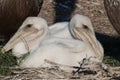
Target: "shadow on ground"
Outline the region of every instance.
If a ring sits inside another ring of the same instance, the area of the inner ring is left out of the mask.
[[[55,17],[54,22],[58,22],[69,21],[71,17],[71,13],[74,11],[75,7],[76,0],[54,0],[56,4],[55,5]]]
[[[105,51],[105,55],[111,56],[119,61],[120,61],[120,37],[113,37],[106,35],[98,33],[96,33],[97,38],[101,43],[103,46]]]

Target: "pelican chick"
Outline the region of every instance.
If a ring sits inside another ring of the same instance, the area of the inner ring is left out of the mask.
[[[103,47],[102,47],[101,43],[97,40],[95,36],[95,32],[92,25],[91,21],[87,16],[79,15],[81,14],[78,14],[74,15],[74,16],[71,20],[70,22],[62,22],[56,23],[50,26],[49,25],[50,34],[53,36],[61,38],[65,38],[74,39],[75,38],[75,34],[73,37],[72,29],[73,29],[72,27],[70,31],[70,25],[71,27],[75,25],[77,26],[75,27],[79,27],[83,29],[86,28],[88,28],[88,30],[86,30],[86,33],[89,33],[90,30],[92,34],[94,38],[94,39],[98,45],[102,54],[104,53]]]
[[[76,39],[61,38],[57,37],[51,35],[48,28],[47,23],[43,18],[35,17],[28,17],[23,23],[19,29],[16,33],[4,47],[3,46],[4,51],[10,51],[8,50],[12,49],[13,54],[18,57],[19,57],[27,52],[30,52],[29,56],[28,56],[21,62],[20,66],[23,67],[35,67],[48,66],[43,64],[45,63],[45,60],[47,60],[61,64],[71,66],[79,66],[78,62],[82,61],[85,58],[95,57],[93,60],[101,62],[103,57],[101,46],[96,39],[94,33],[92,26],[87,26],[87,29],[84,25],[80,26],[82,24],[78,22],[80,17],[78,14],[76,18],[76,15],[71,19],[70,24],[70,29],[71,33]],[[85,16],[83,16],[83,20],[85,20],[89,21],[90,19]],[[88,30],[88,34],[87,32]]]

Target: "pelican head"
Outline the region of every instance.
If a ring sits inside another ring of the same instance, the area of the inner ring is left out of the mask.
[[[47,33],[47,24],[46,20],[42,19],[44,18],[36,17],[28,17],[23,23],[15,34],[8,42],[3,48],[3,51],[6,52],[13,48],[16,48],[19,52],[23,53],[24,52],[28,52],[28,50],[26,50],[27,48],[23,47],[25,44],[26,42],[26,46],[27,46],[29,50],[30,50],[37,47],[38,43],[37,42],[43,39]],[[35,45],[37,46],[33,46],[33,44]],[[19,46],[16,45],[19,44]],[[21,44],[21,48],[20,46]]]
[[[85,35],[83,34],[82,33],[83,32],[86,34],[89,33],[93,35],[94,36],[95,35],[94,31],[90,18],[89,18],[86,16],[78,14],[77,14],[73,16],[70,22],[70,29],[72,35],[74,35],[72,36],[76,38],[77,35],[73,32],[73,28],[74,29],[78,30],[79,28],[79,31],[83,31],[81,33],[82,35],[81,36],[81,38]]]
[[[91,20],[89,20],[91,19],[86,16],[78,14],[77,14],[75,15],[74,15],[70,22],[70,31],[72,36],[76,39],[82,40],[82,41],[86,43],[91,47],[92,47],[92,48],[98,59],[100,59],[102,62],[103,56],[103,52],[104,52],[102,47],[98,40],[96,39],[94,30],[92,24]]]

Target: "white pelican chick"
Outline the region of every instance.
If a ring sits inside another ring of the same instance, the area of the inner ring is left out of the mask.
[[[29,56],[28,56],[21,62],[20,66],[23,67],[37,67],[48,66],[43,64],[45,64],[45,60],[48,60],[59,64],[71,66],[79,66],[78,62],[82,61],[85,58],[96,57],[91,59],[97,61],[101,62],[103,58],[103,50],[100,44],[95,37],[94,31],[92,26],[86,25],[82,25],[85,23],[79,23],[79,18],[81,21],[81,15],[76,15],[71,19],[70,24],[70,33],[76,38],[74,39],[62,38],[56,37],[51,35],[48,28],[47,23],[43,18],[35,17],[28,17],[23,23],[19,29],[16,33],[4,47],[3,46],[4,51],[10,51],[8,50],[12,49],[13,54],[18,57],[28,52],[30,52]],[[83,20],[83,22],[85,22],[91,25],[91,23],[90,19],[85,16],[82,16]],[[87,21],[84,21],[85,20]]]
[[[92,36],[93,34],[94,39],[98,45],[100,49],[100,50],[102,53],[103,55],[104,51],[103,48],[100,42],[96,39],[94,30],[90,19],[86,16],[80,15],[81,14],[78,14],[74,15],[74,16],[71,20],[70,22],[62,22],[56,23],[50,26],[49,27],[50,32],[52,36],[58,37],[61,38],[65,38],[74,39],[75,38],[75,34],[74,37],[72,33],[71,34],[72,30],[70,30],[70,25],[71,27],[75,25],[73,24],[76,24],[76,27],[81,27],[82,28],[83,26],[83,30],[85,26],[85,28],[89,28],[91,29],[89,30],[88,31],[87,29],[85,34],[89,33],[89,31],[91,30]]]

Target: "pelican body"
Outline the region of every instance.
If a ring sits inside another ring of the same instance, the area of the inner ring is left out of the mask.
[[[91,60],[95,61],[102,62],[103,56],[103,49],[101,45],[97,39],[96,39],[95,35],[90,19],[87,17],[82,15],[76,14],[71,20],[69,24],[69,25],[65,23],[65,26],[61,28],[57,29],[57,26],[55,30],[55,25],[51,26],[50,30],[47,25],[47,23],[43,18],[37,17],[28,17],[23,23],[14,36],[8,42],[3,48],[5,52],[10,50],[11,48],[13,53],[13,54],[18,57],[28,52],[30,52],[29,56],[28,56],[21,62],[20,66],[23,67],[38,67],[47,66],[49,65],[45,63],[45,60],[48,60],[59,64],[71,66],[79,66],[79,64],[77,64],[85,58],[90,58],[91,56]],[[67,32],[65,37],[63,37],[61,36],[62,32],[66,32],[65,31]],[[56,31],[55,33],[51,31]],[[58,32],[58,37],[57,35]]]
[[[52,36],[62,38],[67,38],[72,39],[74,37],[70,34],[69,27],[69,22],[58,22],[60,23],[56,23],[50,26],[49,27],[49,31],[51,35]]]
[[[25,19],[29,16],[37,16],[40,10],[42,3],[43,0],[0,0],[0,35],[4,35],[6,39],[9,39],[11,36],[12,35],[15,33]]]

